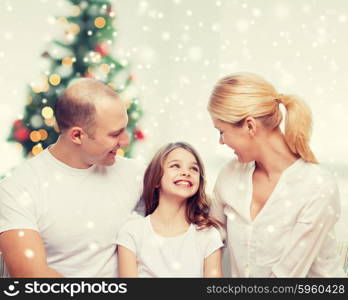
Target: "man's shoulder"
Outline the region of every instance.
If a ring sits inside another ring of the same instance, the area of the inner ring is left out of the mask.
[[[26,181],[30,181],[36,178],[35,173],[39,170],[40,170],[41,161],[42,157],[33,157],[27,159],[23,161],[18,165],[8,171],[1,183],[10,182],[14,180],[17,181],[25,180]]]
[[[117,157],[116,161],[112,167],[112,170],[114,170],[117,172],[137,173],[139,173],[143,174],[145,169],[145,165],[140,161],[132,158],[121,157]]]

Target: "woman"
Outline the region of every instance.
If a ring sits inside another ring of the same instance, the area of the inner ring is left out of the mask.
[[[228,162],[220,172],[215,185],[215,199],[212,206],[212,215],[226,226],[228,246],[230,255],[232,277],[329,277],[344,276],[343,269],[339,267],[334,230],[334,226],[340,214],[340,204],[337,186],[333,177],[320,167],[309,145],[309,140],[311,129],[311,113],[306,104],[296,96],[279,94],[272,85],[257,75],[246,73],[240,73],[221,79],[214,88],[208,106],[214,125],[220,132],[220,143],[232,148],[238,159]],[[283,134],[279,127],[282,119],[280,104],[286,108],[285,133]]]

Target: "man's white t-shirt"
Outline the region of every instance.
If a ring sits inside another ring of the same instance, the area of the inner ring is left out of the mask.
[[[196,226],[192,224],[186,232],[180,235],[173,237],[163,237],[156,233],[153,228],[150,219],[150,214],[144,218],[139,216],[128,221],[119,231],[116,243],[125,247],[133,252],[137,256],[138,272],[138,277],[203,277],[204,259],[215,251],[223,246],[220,235],[217,229],[213,227],[201,230],[197,230]]]
[[[118,157],[114,165],[106,167],[100,166],[93,166],[87,169],[80,169],[72,168],[58,160],[47,149],[38,155],[26,161],[12,172],[12,174],[0,182],[0,233],[6,231],[14,229],[31,229],[39,232],[45,247],[48,266],[67,277],[117,277],[117,258],[115,252],[115,237],[119,229],[127,219],[139,200],[142,189],[143,166],[134,160]]]

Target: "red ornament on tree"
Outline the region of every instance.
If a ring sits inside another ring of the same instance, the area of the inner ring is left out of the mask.
[[[139,140],[143,140],[145,137],[145,136],[141,130],[135,130],[135,131],[134,135],[135,139]]]
[[[18,119],[19,120],[14,121],[13,126],[16,130],[17,129],[22,126],[23,122],[22,124],[22,120]]]
[[[14,135],[17,141],[22,142],[23,142],[29,139],[29,130],[25,127],[20,127],[15,131]]]
[[[86,78],[94,78],[94,76],[90,73],[88,72],[84,74],[83,77]]]
[[[105,43],[101,43],[96,45],[94,50],[98,53],[103,57],[108,55],[109,53],[109,48],[107,44]]]
[[[110,15],[108,16],[112,18],[116,16],[114,15],[116,15],[111,6],[108,6],[107,10],[107,14]]]
[[[129,81],[135,81],[136,78],[134,74],[131,74],[129,77]]]

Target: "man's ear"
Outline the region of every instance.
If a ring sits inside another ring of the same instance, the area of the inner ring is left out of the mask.
[[[68,130],[68,135],[72,142],[76,144],[82,144],[82,140],[86,135],[86,134],[82,128],[75,126],[77,127],[73,127]]]
[[[245,120],[245,123],[244,123],[248,131],[249,136],[252,138],[254,137],[257,131],[257,124],[255,118],[251,117],[247,117]]]

